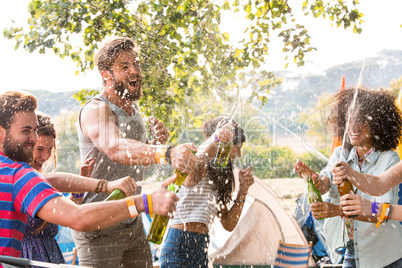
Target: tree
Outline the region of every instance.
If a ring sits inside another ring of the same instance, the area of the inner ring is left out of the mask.
[[[402,76],[400,76],[400,77],[396,79],[396,78],[393,79],[390,84],[390,88],[391,92],[392,92],[397,96],[399,95],[402,88]]]
[[[69,57],[76,62],[81,71],[94,68],[94,54],[103,40],[115,35],[131,37],[140,45],[144,82],[144,97],[139,101],[145,115],[152,113],[163,120],[177,116],[176,107],[193,108],[193,100],[213,93],[221,99],[230,100],[234,93],[246,88],[252,89],[251,98],[259,99],[263,105],[267,102],[267,93],[280,82],[270,71],[258,70],[258,76],[247,76],[251,69],[254,74],[263,63],[268,51],[271,33],[277,33],[283,41],[283,50],[286,54],[286,67],[292,57],[297,66],[303,66],[305,53],[315,49],[310,46],[308,30],[298,22],[288,1],[280,0],[251,1],[241,0],[224,1],[190,0],[133,1],[121,0],[109,1],[101,0],[32,0],[29,4],[28,9],[31,15],[28,28],[15,26],[4,31],[4,37],[16,40],[16,49],[20,46],[31,52],[37,50],[41,53],[52,51],[62,58]],[[354,0],[325,1],[319,0],[311,1],[305,0],[299,8],[297,0],[292,5],[304,11],[305,15],[327,18],[339,27],[352,28],[354,32],[359,33],[363,15],[356,8],[358,2]],[[242,41],[235,45],[229,45],[230,35],[219,30],[223,12],[236,12],[243,14],[249,24]],[[85,100],[88,92],[80,95]]]

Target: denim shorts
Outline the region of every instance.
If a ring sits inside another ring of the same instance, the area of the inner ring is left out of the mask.
[[[355,268],[356,266],[355,256],[354,251],[354,242],[353,240],[349,240],[347,243],[346,250],[344,257],[343,268]]]
[[[169,228],[167,236],[161,250],[159,263],[161,268],[181,268],[185,267],[189,268],[195,267],[204,268],[208,268],[208,255],[209,235],[193,232],[185,231],[173,228]]]

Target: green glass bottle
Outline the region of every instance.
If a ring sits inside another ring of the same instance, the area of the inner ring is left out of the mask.
[[[308,199],[310,204],[316,203],[319,202],[323,202],[320,192],[314,185],[313,181],[310,175],[307,180],[308,193]],[[322,220],[325,218],[322,218],[318,220]]]
[[[170,218],[165,216],[159,215],[154,215],[149,232],[147,236],[148,241],[149,241],[156,244],[161,244],[164,236],[165,231],[168,225],[169,219]],[[174,193],[177,193],[184,182],[188,174],[183,173],[179,171],[175,170],[174,172],[177,176],[177,177],[174,183],[172,183],[168,186],[168,190]]]
[[[224,143],[220,142],[219,143],[218,148],[215,157],[212,161],[212,164],[216,167],[225,168],[227,165],[229,161],[229,158],[230,154],[233,144],[233,142]]]
[[[117,200],[122,199],[126,197],[126,195],[123,191],[119,189],[115,189],[104,201]]]
[[[165,216],[159,215],[154,215],[149,232],[147,236],[147,240],[153,243],[157,244],[161,244],[164,236],[165,231],[168,225],[169,219],[170,218]],[[173,175],[177,176],[175,181],[169,185],[167,189],[172,192],[177,193],[187,177],[188,174],[186,174],[175,169]],[[191,152],[195,155],[196,154],[196,150]]]

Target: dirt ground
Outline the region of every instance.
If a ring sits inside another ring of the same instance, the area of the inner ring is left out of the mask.
[[[262,180],[266,183],[273,189],[286,206],[289,212],[293,215],[296,208],[296,199],[303,194],[306,190],[306,185],[303,179],[294,178],[290,179],[283,178],[281,179],[268,179]]]

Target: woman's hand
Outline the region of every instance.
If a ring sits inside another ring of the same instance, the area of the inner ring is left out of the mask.
[[[353,170],[349,164],[345,162],[341,162],[337,164],[336,164],[334,168],[332,169],[333,177],[333,184],[337,185],[342,183],[343,180],[347,178],[352,176]]]
[[[81,166],[80,171],[80,175],[86,177],[91,177],[91,175],[95,165],[95,158],[88,158]]]
[[[319,176],[318,174],[311,169],[306,165],[299,160],[297,160],[297,162],[295,166],[295,168],[300,177],[306,180],[309,176],[311,177],[313,181],[317,181]]]
[[[365,216],[367,217],[371,216],[371,212],[372,202],[356,194],[347,194],[343,196],[342,196],[340,204],[342,208],[344,214],[348,216],[357,215]]]
[[[231,142],[233,140],[235,133],[234,129],[235,129],[233,122],[229,122],[222,127],[218,129],[217,130],[213,135],[216,135],[215,139],[220,142],[225,143]]]
[[[127,197],[135,193],[137,187],[138,187],[134,179],[129,176],[126,177],[113,181],[108,181],[107,186],[107,191],[110,193],[114,191],[112,190],[118,189],[123,190]]]
[[[240,169],[238,174],[239,176],[239,183],[240,183],[238,195],[239,194],[247,195],[249,188],[254,182],[254,177],[252,171],[252,167],[249,166],[247,169]]]
[[[311,204],[311,208],[312,214],[315,219],[329,218],[332,217],[341,216],[342,214],[342,209],[340,206],[327,202],[317,202],[319,203],[315,203]]]

